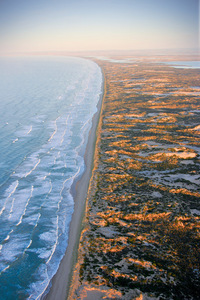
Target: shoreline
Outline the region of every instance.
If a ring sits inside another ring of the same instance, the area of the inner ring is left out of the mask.
[[[99,66],[101,70],[102,76],[102,82],[101,93],[99,96],[99,100],[97,104],[97,110],[93,116],[92,121],[92,125],[88,137],[88,139],[84,156],[85,169],[81,177],[74,181],[72,185],[71,190],[74,200],[74,210],[70,224],[68,240],[68,245],[65,253],[61,261],[58,269],[56,273],[53,277],[50,282],[50,289],[48,285],[46,292],[49,289],[48,293],[42,295],[41,299],[46,300],[56,300],[54,299],[64,300],[67,298],[71,282],[73,271],[76,261],[80,237],[82,229],[82,223],[85,212],[85,208],[88,189],[93,168],[94,160],[95,147],[97,138],[97,130],[99,122],[101,111],[104,94],[104,75],[100,66],[95,62]]]

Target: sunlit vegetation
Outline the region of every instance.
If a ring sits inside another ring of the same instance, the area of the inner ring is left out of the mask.
[[[153,63],[119,64],[98,61],[104,73],[106,87],[98,138],[95,167],[88,200],[86,230],[82,238],[81,245],[83,249],[83,263],[80,269],[80,281],[84,285],[108,287],[113,290],[120,291],[120,299],[143,299],[134,297],[136,290],[146,295],[160,299],[199,299],[200,289],[200,196],[199,120],[200,108],[199,96],[195,94],[194,86],[200,86],[200,70],[177,69]],[[107,294],[107,299],[114,299]]]

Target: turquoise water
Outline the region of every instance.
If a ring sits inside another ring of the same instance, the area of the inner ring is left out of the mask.
[[[92,120],[101,91],[102,77],[100,68],[91,61],[78,58],[52,57],[27,57],[25,58],[0,58],[0,228],[0,299],[39,299],[57,270],[67,246],[69,226],[74,207],[74,202],[70,190],[74,179],[81,175],[84,169],[84,162],[83,157]]]

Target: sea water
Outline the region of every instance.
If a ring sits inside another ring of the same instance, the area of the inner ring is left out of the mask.
[[[102,77],[101,70],[94,62],[79,58],[53,57],[12,57],[8,58],[0,58],[0,230],[0,299],[39,299],[56,272],[67,247],[69,226],[74,207],[74,202],[70,189],[75,179],[84,172],[84,154],[90,129],[92,124],[92,118],[97,109],[97,104],[101,93]]]

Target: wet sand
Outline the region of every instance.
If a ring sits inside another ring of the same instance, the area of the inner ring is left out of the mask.
[[[83,174],[80,179],[76,182],[74,188],[72,185],[72,194],[74,194],[74,212],[72,216],[69,233],[68,246],[65,254],[60,264],[59,268],[57,272],[54,276],[51,282],[51,286],[50,290],[47,295],[43,296],[42,299],[49,300],[53,300],[57,299],[62,300],[66,299],[67,296],[73,270],[73,266],[75,265],[80,236],[82,229],[82,221],[84,216],[85,210],[85,205],[87,194],[89,184],[92,172],[93,166],[95,145],[96,141],[96,133],[100,115],[103,96],[104,88],[104,79],[102,82],[102,93],[99,100],[97,107],[97,111],[93,117],[92,123],[92,127],[89,134],[88,141],[84,158],[85,160],[85,170]]]

